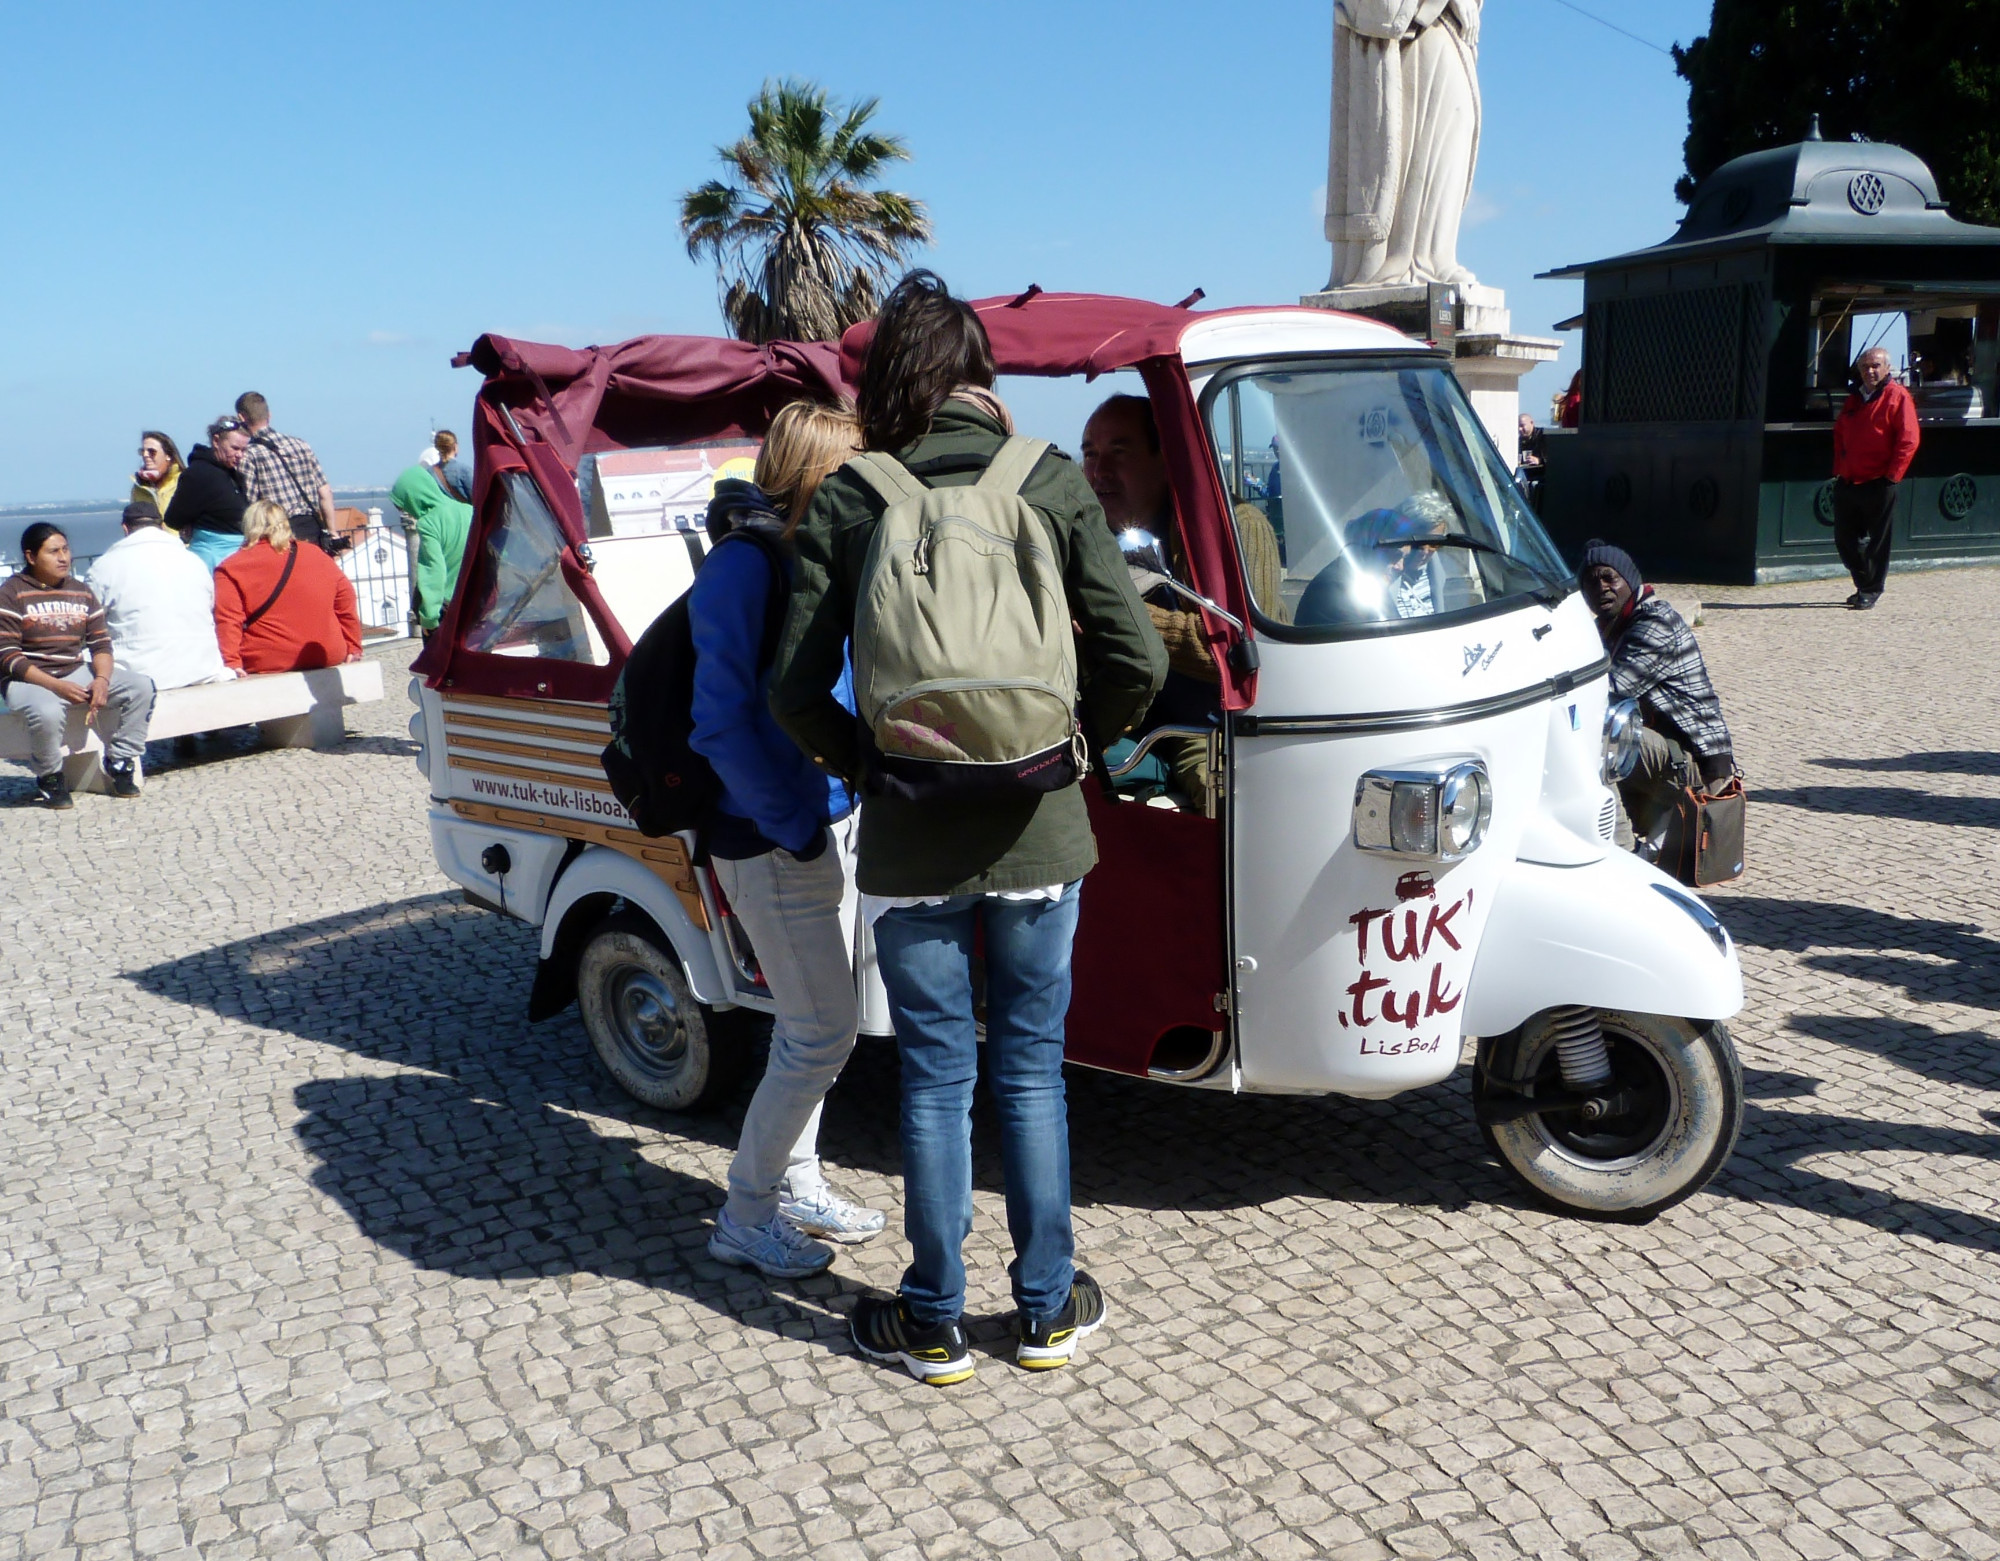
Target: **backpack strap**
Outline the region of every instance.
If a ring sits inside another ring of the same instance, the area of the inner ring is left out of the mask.
[[[850,458],[846,465],[888,504],[892,505],[905,499],[920,499],[930,490],[894,457],[883,452],[867,451]]]
[[[1048,441],[1020,436],[1010,436],[979,479],[976,486],[1010,495],[1017,495],[1043,456],[1051,447]]]

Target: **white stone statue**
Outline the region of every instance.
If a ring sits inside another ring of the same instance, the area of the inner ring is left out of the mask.
[[[1458,230],[1471,187],[1478,146],[1481,108],[1476,69],[1481,0],[1336,0],[1331,135],[1325,231],[1335,250],[1329,287],[1383,287],[1439,282],[1469,285],[1476,279],[1456,261]]]

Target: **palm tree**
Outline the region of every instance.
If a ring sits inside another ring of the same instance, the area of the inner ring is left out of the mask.
[[[870,188],[886,164],[910,158],[903,138],[866,129],[879,104],[874,97],[842,106],[814,83],[789,80],[766,84],[749,106],[750,133],[717,153],[739,182],[709,181],[682,197],[681,224],[690,258],[712,257],[717,266],[723,313],[734,335],[748,341],[836,339],[848,326],[873,314],[888,280],[910,248],[930,242],[931,226],[922,203],[905,194]]]

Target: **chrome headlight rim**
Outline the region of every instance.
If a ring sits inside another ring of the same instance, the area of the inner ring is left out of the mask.
[[[1357,778],[1354,807],[1353,840],[1358,850],[1420,860],[1449,863],[1463,860],[1478,850],[1485,837],[1492,814],[1493,786],[1484,760],[1468,758],[1439,761],[1435,766],[1371,770]],[[1452,838],[1450,822],[1469,792],[1473,800],[1470,826],[1459,840]]]
[[[1631,777],[1639,756],[1639,735],[1642,725],[1637,703],[1630,699],[1613,699],[1607,704],[1603,732],[1602,776],[1608,786]]]

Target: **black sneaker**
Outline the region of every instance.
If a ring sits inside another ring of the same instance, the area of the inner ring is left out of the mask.
[[[1856,607],[1860,604],[1863,592],[1857,591],[1852,593],[1845,600],[1845,605],[1851,608]]]
[[[123,799],[133,799],[141,796],[141,788],[136,777],[135,766],[129,762],[122,764],[108,764],[104,767],[111,784],[111,795]]]
[[[1874,608],[1878,602],[1880,593],[1857,593],[1856,597],[1849,602],[1850,607],[1855,610],[1869,610]]]
[[[1017,1318],[1020,1334],[1016,1355],[1017,1363],[1027,1370],[1049,1370],[1069,1364],[1078,1341],[1095,1331],[1104,1322],[1106,1306],[1100,1286],[1086,1273],[1078,1269],[1074,1274],[1069,1298],[1059,1315],[1044,1324],[1032,1327]]]
[[[939,1388],[972,1379],[974,1368],[961,1325],[955,1319],[926,1328],[916,1325],[902,1299],[863,1298],[858,1301],[849,1322],[856,1348],[871,1360],[901,1363],[917,1380]]]
[[[61,772],[57,771],[37,778],[37,800],[50,810],[68,810],[73,808],[73,798]]]

